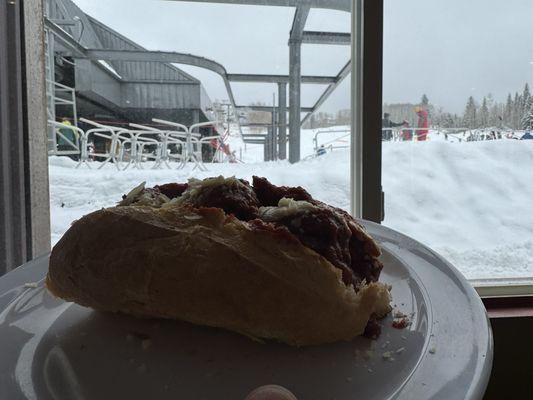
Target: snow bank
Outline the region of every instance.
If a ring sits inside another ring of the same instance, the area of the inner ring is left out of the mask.
[[[179,170],[130,169],[118,172],[112,164],[105,165],[103,169],[89,169],[83,166],[74,170],[76,163],[65,157],[50,157],[51,216],[52,226],[52,242],[55,243],[68,228],[71,222],[88,212],[112,205],[121,199],[122,194],[126,193],[141,181],[146,181],[148,186],[171,182],[183,182],[192,177],[202,178],[216,175],[235,176],[249,180],[255,175],[268,177],[274,184],[283,185],[303,186],[314,196],[344,209],[349,210],[349,156],[331,153],[319,159],[314,159],[293,165],[285,161],[238,164],[208,164],[209,171],[203,172],[196,170],[192,171],[192,166]]]
[[[438,140],[425,142],[397,142],[383,143],[383,185],[386,203],[384,224],[402,232],[430,246],[459,268],[469,278],[533,276],[533,214],[529,210],[533,197],[533,187],[528,166],[533,165],[533,141],[497,141],[452,143]],[[206,177],[220,174],[248,179],[253,175],[265,176],[277,185],[302,185],[316,198],[344,209],[349,210],[349,151],[342,149],[292,165],[287,162],[248,162],[244,164],[209,164],[207,172],[192,171],[192,165],[183,170],[135,170],[117,171],[113,165],[107,165],[101,170],[82,167],[75,169],[75,162],[65,157],[50,157],[50,176],[52,227],[52,243],[57,242],[73,220],[91,211],[115,204],[127,192],[141,181],[147,181],[148,186],[175,181],[185,181],[191,177]],[[302,157],[312,154],[314,131],[304,131],[302,135]],[[262,146],[247,145],[245,156],[248,161],[262,159]],[[337,142],[345,143],[341,137]]]
[[[533,197],[530,167],[533,163],[533,144],[525,141],[501,140],[493,141],[461,143],[433,142],[385,143],[383,147],[383,184],[386,208],[384,224],[405,233],[430,246],[459,268],[468,278],[506,277],[513,276],[533,276],[533,213],[529,212]]]

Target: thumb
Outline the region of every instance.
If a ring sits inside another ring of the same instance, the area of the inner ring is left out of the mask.
[[[295,396],[288,390],[280,386],[276,385],[267,385],[257,388],[250,393],[249,393],[245,400],[297,400]]]

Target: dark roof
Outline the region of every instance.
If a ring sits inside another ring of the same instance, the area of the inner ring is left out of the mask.
[[[137,50],[147,50],[138,44],[120,34],[94,18],[86,14],[71,0],[48,0],[49,18],[59,20],[63,19],[70,21],[76,17],[80,19],[82,28],[75,26],[62,26],[65,30],[83,46],[92,49]],[[197,79],[170,63],[156,62],[119,62],[113,61],[106,63],[111,65],[118,75],[129,81],[139,81],[178,82],[201,83]]]

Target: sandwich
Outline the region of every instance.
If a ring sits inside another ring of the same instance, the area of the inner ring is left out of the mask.
[[[376,322],[391,310],[389,286],[378,281],[383,266],[379,259],[380,249],[361,224],[344,211],[316,200],[302,187],[273,186],[266,178],[254,177],[251,184],[245,180],[220,176],[202,180],[192,179],[187,183],[171,183],[148,188],[143,183],[124,196],[116,206],[95,211],[74,222],[52,250],[46,282],[48,290],[56,296],[101,311],[127,314],[144,318],[169,318],[233,331],[257,340],[273,340],[297,346],[315,345],[351,339],[366,332],[375,332]]]

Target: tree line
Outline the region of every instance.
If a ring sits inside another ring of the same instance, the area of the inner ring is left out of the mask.
[[[463,126],[470,128],[482,128],[489,127],[508,128],[516,130],[527,129],[533,128],[533,108],[532,110],[533,101],[528,83],[526,83],[522,92],[515,92],[514,95],[508,94],[505,102],[496,102],[490,94],[482,98],[478,103],[471,95],[467,100],[462,120]]]
[[[430,125],[435,127],[450,128],[466,128],[471,129],[488,128],[522,130],[533,130],[533,97],[527,82],[522,91],[508,94],[505,102],[497,102],[490,93],[478,100],[472,96],[468,97],[462,114],[451,113],[431,103],[427,95],[423,94],[419,103],[396,103],[392,104],[384,103],[382,112],[390,114],[390,119],[395,122],[407,121],[411,127],[416,127],[418,118],[414,110],[415,106],[421,106],[428,111]],[[351,109],[342,109],[335,113],[319,112],[313,114],[306,122],[302,128],[306,129],[312,129],[344,125],[350,125]],[[248,122],[269,122],[271,113],[263,112],[248,112]]]
[[[412,126],[416,126],[416,116],[413,107],[420,105],[426,108],[429,114],[430,125],[446,128],[467,128],[471,129],[488,128],[523,130],[533,129],[533,97],[527,82],[522,91],[508,94],[505,102],[497,102],[490,93],[478,101],[472,96],[468,97],[462,114],[456,114],[445,111],[442,107],[437,107],[430,103],[425,93],[419,104],[408,103],[384,104],[383,111],[389,113],[394,122],[406,120]]]

